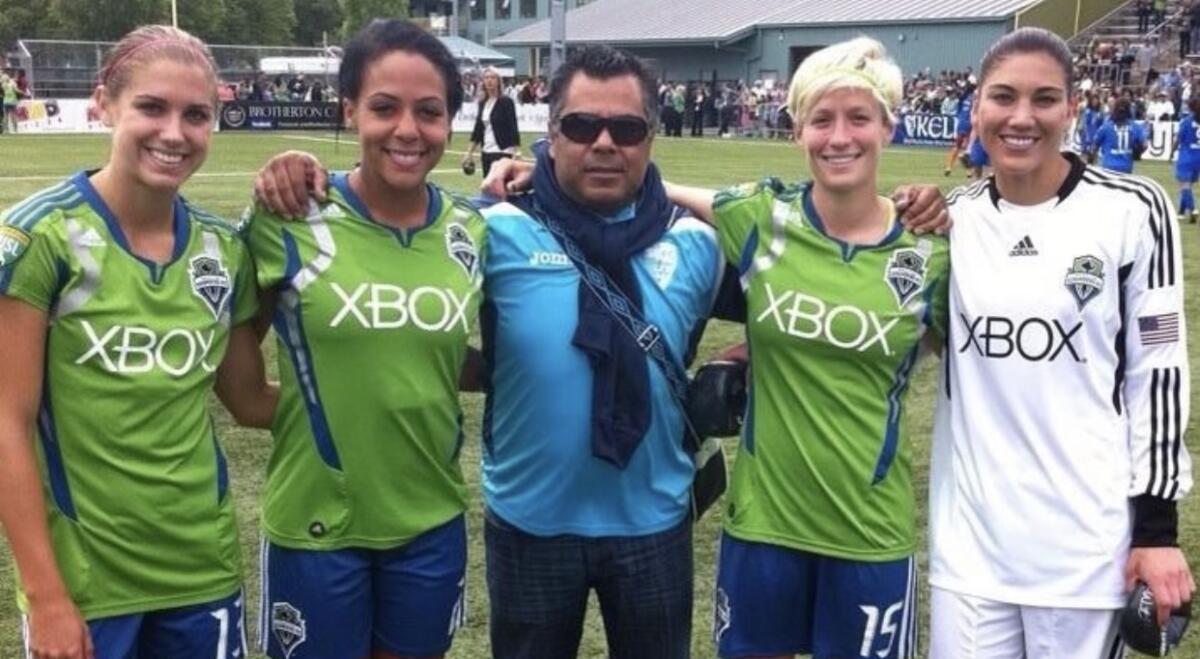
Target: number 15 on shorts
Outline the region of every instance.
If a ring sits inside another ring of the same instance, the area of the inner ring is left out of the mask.
[[[897,642],[901,626],[904,622],[905,601],[901,600],[894,603],[881,613],[879,607],[863,605],[859,607],[865,617],[864,628],[859,656],[865,658],[882,658],[891,657],[893,645]],[[872,652],[877,646],[877,639],[879,643],[878,649]]]

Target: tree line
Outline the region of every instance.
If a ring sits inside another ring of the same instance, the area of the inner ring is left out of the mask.
[[[213,44],[322,46],[325,38],[330,44],[342,42],[372,18],[377,16],[404,17],[409,15],[409,0],[177,0],[178,26]],[[44,3],[27,0],[0,0],[0,52],[10,47],[20,38],[114,41],[138,25],[171,22],[171,0],[48,0]]]

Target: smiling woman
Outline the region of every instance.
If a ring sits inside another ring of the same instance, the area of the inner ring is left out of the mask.
[[[128,34],[109,54],[93,99],[104,123],[112,128],[111,154],[101,170],[79,173],[3,212],[1,232],[7,249],[0,256],[0,359],[9,371],[0,383],[0,480],[6,483],[0,512],[18,568],[28,654],[33,657],[160,656],[231,659],[242,654],[239,548],[225,462],[206,404],[212,386],[242,424],[265,426],[274,412],[276,391],[265,383],[252,326],[255,290],[248,253],[232,228],[181,199],[179,189],[201,165],[208,151],[216,99],[216,73],[206,45],[185,32],[163,26],[147,26]]]
[[[955,220],[950,311],[956,336],[938,406],[932,457],[930,511],[931,659],[1124,656],[1118,625],[1119,611],[1138,580],[1153,591],[1159,621],[1193,594],[1196,586],[1177,542],[1177,503],[1192,486],[1191,462],[1182,432],[1188,425],[1189,378],[1184,314],[1182,237],[1165,191],[1151,180],[1086,165],[1077,154],[1059,151],[1074,114],[1071,54],[1061,38],[1044,30],[1022,27],[993,44],[983,59],[973,122],[994,165],[994,176],[951,194],[949,204]]]
[[[407,21],[377,19],[348,42],[338,75],[346,117],[360,135],[359,167],[332,175],[329,194],[321,203],[309,202],[304,222],[292,222],[263,208],[252,209],[245,233],[263,290],[262,321],[275,323],[282,388],[264,500],[262,646],[275,659],[435,657],[445,653],[464,617],[463,587],[466,562],[465,485],[457,457],[463,438],[458,394],[459,375],[479,313],[485,226],[479,214],[426,179],[445,151],[453,117],[463,101],[457,62],[437,39]]]
[[[901,73],[877,41],[861,38],[824,48],[808,57],[792,79],[788,102],[796,126],[794,137],[806,154],[813,181],[786,186],[774,178],[718,193],[712,210],[727,260],[739,265],[746,294],[752,381],[745,433],[734,470],[717,577],[718,642],[721,657],[864,656],[904,659],[915,656],[915,516],[908,441],[898,423],[905,413],[907,383],[924,339],[944,337],[949,258],[945,239],[908,233],[896,218],[892,202],[876,193],[880,159],[894,127],[893,109],[900,98]]]
[[[863,37],[824,48],[805,59],[793,78],[787,104],[796,121],[794,139],[806,154],[813,180],[787,185],[774,177],[716,193],[672,185],[672,197],[715,222],[727,262],[737,263],[746,301],[751,384],[744,431],[733,475],[718,563],[715,633],[721,657],[862,656],[907,659],[916,654],[915,507],[908,442],[902,429],[909,380],[923,343],[937,344],[946,333],[949,250],[946,239],[906,232],[891,201],[877,194],[880,159],[894,127],[893,109],[900,98],[902,74],[877,41]]]

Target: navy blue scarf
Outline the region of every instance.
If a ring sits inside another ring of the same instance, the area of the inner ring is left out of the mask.
[[[649,362],[643,350],[581,279],[578,291],[578,323],[571,343],[587,355],[593,372],[591,423],[592,454],[623,470],[651,424]],[[649,164],[636,202],[634,218],[626,221],[610,221],[567,196],[559,186],[547,143],[535,144],[533,151],[537,157],[533,195],[513,201],[527,211],[541,212],[554,218],[577,244],[593,266],[606,272],[638,310],[642,312],[642,297],[633,266],[634,258],[662,238],[671,222],[673,207],[667,198],[657,167]]]

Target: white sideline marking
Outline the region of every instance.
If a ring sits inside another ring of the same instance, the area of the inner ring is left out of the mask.
[[[295,135],[277,134],[272,136],[280,139],[332,143],[354,145],[358,143],[353,140],[343,140],[326,137],[319,137]],[[444,153],[456,155],[466,155],[465,151],[446,150]]]

